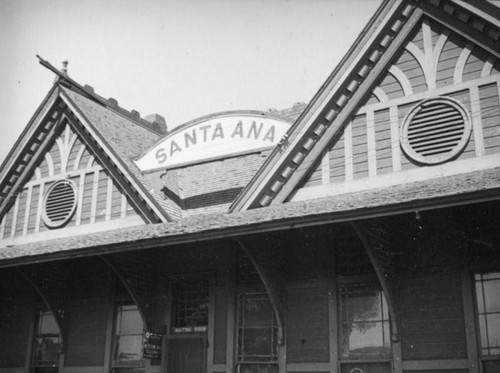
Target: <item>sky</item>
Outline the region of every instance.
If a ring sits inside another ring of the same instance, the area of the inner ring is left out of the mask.
[[[212,113],[229,110],[262,110],[287,108],[298,102],[308,103],[347,51],[380,4],[381,0],[89,0],[0,0],[0,163],[2,162],[52,86],[55,75],[38,63],[37,54],[60,69],[63,60],[68,60],[68,74],[82,85],[90,84],[100,96],[116,98],[121,107],[138,110],[142,117],[156,112],[165,117],[170,130],[188,121]]]

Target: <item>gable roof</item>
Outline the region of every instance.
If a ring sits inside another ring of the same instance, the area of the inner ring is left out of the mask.
[[[119,183],[146,221],[157,222],[173,220],[178,208],[172,203],[153,192],[148,181],[142,174],[132,160],[141,150],[158,140],[159,134],[124,114],[124,110],[114,110],[107,106],[103,98],[88,91],[66,75],[49,65],[59,77],[17,141],[0,169],[0,214],[5,213],[12,203],[17,192],[25,183],[39,160],[47,150],[47,146],[54,137],[64,117],[92,150],[115,180]],[[43,64],[49,64],[42,60]]]
[[[391,187],[305,201],[301,201],[228,214],[224,213],[200,214],[177,221],[134,227],[40,242],[3,247],[0,251],[0,267],[5,267],[30,263],[135,250],[211,240],[276,230],[282,230],[304,226],[343,222],[405,213],[494,200],[500,201],[500,166],[494,169],[477,171],[448,178],[440,178],[427,182],[416,182],[406,185],[398,185]]]
[[[420,20],[425,15],[442,23],[459,34],[473,39],[486,50],[498,58],[500,54],[500,12],[498,8],[484,1],[436,0],[417,2],[406,0],[387,0],[381,6],[345,56],[286,135],[283,145],[274,150],[246,188],[229,208],[231,212],[265,206],[285,202],[305,176],[320,159],[322,154],[333,139],[340,134],[347,119],[358,109],[390,62]]]

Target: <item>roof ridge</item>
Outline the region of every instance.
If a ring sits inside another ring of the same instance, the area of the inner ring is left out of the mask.
[[[55,67],[49,62],[38,55],[36,55],[40,64],[55,73],[59,78],[55,84],[59,84],[73,91],[74,92],[90,99],[112,111],[132,121],[136,124],[160,136],[165,135],[151,127],[152,123],[143,118],[141,118],[139,112],[134,110],[130,111],[118,105],[118,101],[111,97],[107,99],[95,92],[93,87],[87,84],[83,86],[71,77],[69,77],[67,73],[60,70]]]

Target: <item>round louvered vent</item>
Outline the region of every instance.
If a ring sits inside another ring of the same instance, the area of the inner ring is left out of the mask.
[[[63,226],[72,216],[76,208],[76,189],[74,183],[68,180],[61,180],[54,183],[47,192],[44,199],[44,207],[42,217],[45,224],[51,228],[55,228]]]
[[[469,139],[471,131],[471,126],[469,116],[467,112],[459,102],[453,99],[441,97],[441,98],[424,100],[411,110],[404,121],[401,133],[401,145],[406,154],[415,161],[426,164],[436,164],[446,162],[463,150]]]

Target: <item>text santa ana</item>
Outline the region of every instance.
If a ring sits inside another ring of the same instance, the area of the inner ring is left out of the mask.
[[[212,159],[253,151],[276,145],[290,127],[290,123],[284,119],[269,116],[260,112],[234,112],[230,114],[214,115],[197,120],[182,126],[162,139],[140,157],[136,162],[141,171],[149,171],[161,168],[171,168],[187,164],[191,164]]]

